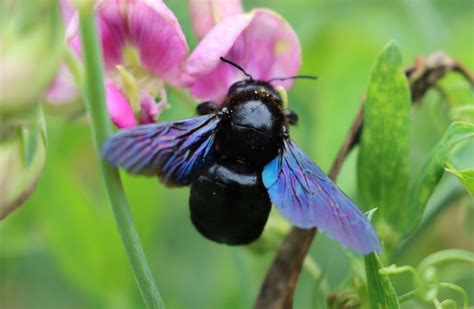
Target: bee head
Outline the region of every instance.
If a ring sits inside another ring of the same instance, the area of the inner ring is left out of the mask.
[[[278,105],[282,107],[282,99],[280,95],[270,83],[263,81],[249,79],[247,80],[239,81],[230,86],[227,97],[231,100],[238,100],[242,98],[246,98],[250,99],[266,101],[272,101]]]
[[[247,72],[238,64],[224,57],[220,57],[220,60],[231,65],[242,72],[247,78],[246,80],[238,81],[230,86],[227,96],[230,101],[242,98],[258,100],[269,102],[272,101],[282,108],[283,106],[283,101],[282,96],[271,84],[272,81],[282,81],[300,78],[317,79],[317,76],[309,75],[298,75],[286,77],[276,77],[269,80],[254,80],[251,74]]]

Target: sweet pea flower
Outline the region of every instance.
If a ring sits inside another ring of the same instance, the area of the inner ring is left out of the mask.
[[[182,70],[182,65],[187,56],[189,49],[184,35],[178,21],[170,9],[161,0],[104,0],[98,2],[95,9],[103,55],[106,78],[106,97],[109,113],[115,125],[120,128],[146,123],[154,122],[159,113],[167,106],[165,87],[166,82],[173,85],[179,84]],[[77,14],[71,18],[66,32],[67,40],[76,57],[81,59],[81,48]],[[63,74],[51,85],[46,97],[51,98],[54,93],[57,99],[61,93],[58,89],[70,87],[72,79],[71,74]],[[64,101],[72,100],[75,93],[70,90],[60,99]],[[161,100],[160,104],[155,103],[154,98],[159,96]]]
[[[221,14],[217,23],[212,28],[208,28],[209,22],[199,24],[196,18],[193,23],[196,33],[201,34],[206,28],[208,31],[193,52],[186,63],[183,82],[188,85],[192,95],[196,98],[205,101],[222,102],[231,84],[245,78],[242,72],[227,64],[220,61],[219,57],[225,57],[240,65],[257,80],[269,80],[273,78],[293,76],[298,72],[301,64],[301,48],[297,36],[289,24],[279,15],[269,9],[256,9],[245,14],[238,11],[234,2],[231,9],[224,9],[224,2],[214,1],[190,0],[191,16],[200,16],[205,20],[212,20],[213,13],[212,9],[205,10],[205,8],[218,8]],[[289,89],[293,83],[290,79],[286,81],[271,81],[273,85]],[[199,7],[199,3],[203,4],[213,2],[214,6]],[[202,17],[206,15],[206,11],[208,15],[207,19]],[[222,15],[224,11],[227,15]]]
[[[105,86],[106,92],[106,99],[108,107],[108,111],[112,121],[118,128],[126,128],[135,126],[137,123],[142,124],[152,123],[155,122],[155,117],[160,114],[162,110],[168,107],[166,91],[163,89],[160,95],[162,101],[158,104],[155,103],[154,98],[149,95],[143,94],[140,99],[140,107],[139,105],[140,112],[137,120],[133,109],[128,100],[121,90],[111,81],[107,81]]]
[[[190,0],[189,2],[191,22],[194,31],[198,39],[202,39],[213,27],[223,19],[227,17],[243,13],[243,8],[240,0]]]

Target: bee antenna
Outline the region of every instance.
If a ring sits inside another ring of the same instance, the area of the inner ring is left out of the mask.
[[[267,81],[267,82],[271,82],[276,80],[283,81],[293,79],[297,79],[302,78],[307,79],[311,79],[315,80],[318,79],[318,76],[312,75],[297,75],[293,76],[280,78],[273,78]]]
[[[251,80],[253,80],[253,77],[242,68],[241,66],[234,62],[224,57],[220,57],[220,60],[233,66],[238,69],[247,77]]]

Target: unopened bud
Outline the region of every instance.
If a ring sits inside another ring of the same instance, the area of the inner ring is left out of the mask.
[[[12,121],[10,117],[8,121],[0,116],[0,220],[5,218],[11,212],[22,204],[30,195],[33,191],[41,175],[45,163],[46,143],[46,138],[45,125],[42,113],[37,107],[28,117]]]
[[[62,24],[59,7],[57,0],[39,0],[35,1],[23,0],[0,0],[0,27],[2,34],[0,38],[0,114],[23,113],[36,104],[55,73],[62,54],[62,47],[64,43],[63,36],[64,30]]]

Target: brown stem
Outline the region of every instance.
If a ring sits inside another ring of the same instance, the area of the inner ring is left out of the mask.
[[[305,230],[293,227],[281,245],[268,271],[255,304],[255,309],[278,308],[292,308],[294,292],[304,259],[310,247],[316,233],[316,229]],[[405,70],[411,89],[413,105],[419,102],[430,88],[434,87],[446,74],[453,71],[462,75],[474,87],[474,76],[463,66],[442,52],[436,52],[426,57],[418,57],[413,65]],[[358,144],[363,124],[363,104],[357,113],[328,175],[331,179],[335,181],[349,152]]]

